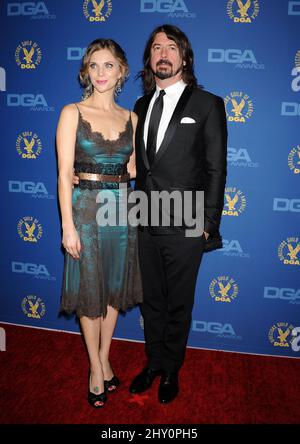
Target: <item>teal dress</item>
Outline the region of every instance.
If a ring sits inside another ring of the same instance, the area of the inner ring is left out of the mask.
[[[127,222],[127,215],[131,207],[128,203],[128,197],[133,190],[129,183],[103,182],[87,180],[80,180],[79,185],[74,187],[72,197],[73,220],[81,242],[82,251],[79,259],[74,259],[66,251],[64,269],[62,295],[60,311],[68,313],[76,313],[78,317],[83,316],[93,317],[106,316],[108,305],[124,312],[130,307],[142,302],[142,290],[137,247],[137,229]],[[84,119],[78,107],[79,114],[75,150],[75,172],[87,172],[91,173],[121,175],[127,172],[127,164],[133,149],[132,145],[133,133],[131,114],[128,120],[124,131],[120,132],[118,139],[113,141],[105,139],[100,132],[92,131],[90,123]]]

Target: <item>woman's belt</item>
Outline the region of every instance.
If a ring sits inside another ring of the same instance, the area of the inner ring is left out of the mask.
[[[79,179],[84,180],[94,181],[107,183],[110,182],[116,182],[118,183],[127,182],[131,179],[129,173],[124,174],[120,175],[102,174],[83,172],[78,172],[76,173],[79,178]]]

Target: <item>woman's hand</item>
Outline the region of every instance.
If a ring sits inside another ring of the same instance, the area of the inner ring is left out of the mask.
[[[67,228],[63,230],[63,234],[62,243],[67,252],[75,259],[80,259],[81,245],[80,239],[76,230],[75,227],[71,227],[73,228]]]
[[[75,172],[73,173],[72,182],[73,187],[74,185],[78,185],[79,183],[79,177],[75,175]]]

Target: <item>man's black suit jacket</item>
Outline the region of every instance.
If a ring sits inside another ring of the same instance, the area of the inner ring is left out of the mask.
[[[144,124],[149,104],[154,93],[142,97],[137,100],[134,110],[138,116],[138,121],[135,140],[137,174],[136,179],[136,190],[141,190],[150,195],[151,190],[161,191],[165,190],[170,191],[200,190],[204,192],[204,230],[210,234],[204,249],[208,251],[222,246],[222,239],[219,233],[219,228],[224,201],[224,191],[226,179],[227,135],[226,117],[223,99],[199,88],[186,86],[178,102],[167,129],[161,145],[150,169],[143,136],[144,132]],[[173,234],[180,229],[183,234],[184,222],[181,228],[160,226],[150,228],[152,234]],[[183,116],[193,119],[196,123],[180,123]]]

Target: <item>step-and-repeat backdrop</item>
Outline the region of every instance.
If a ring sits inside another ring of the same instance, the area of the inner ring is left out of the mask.
[[[299,193],[300,163],[300,46],[299,38],[300,16],[300,1],[272,0],[75,0],[4,1],[0,4],[1,24],[0,98],[1,102],[1,273],[0,321],[38,327],[79,332],[78,320],[58,315],[63,267],[60,221],[57,199],[57,162],[55,148],[55,134],[58,117],[63,105],[80,100],[81,92],[77,79],[81,59],[87,45],[97,37],[114,38],[126,51],[130,65],[130,76],[119,99],[120,105],[132,109],[142,89],[135,77],[141,68],[144,46],[152,29],[159,24],[170,23],[179,26],[189,37],[194,50],[198,81],[208,90],[224,98],[229,130],[228,159],[228,174],[222,223],[223,249],[205,254],[198,277],[189,346],[252,353],[299,357],[300,327],[300,197]],[[119,317],[115,337],[143,341],[143,324],[139,309],[135,309]]]

